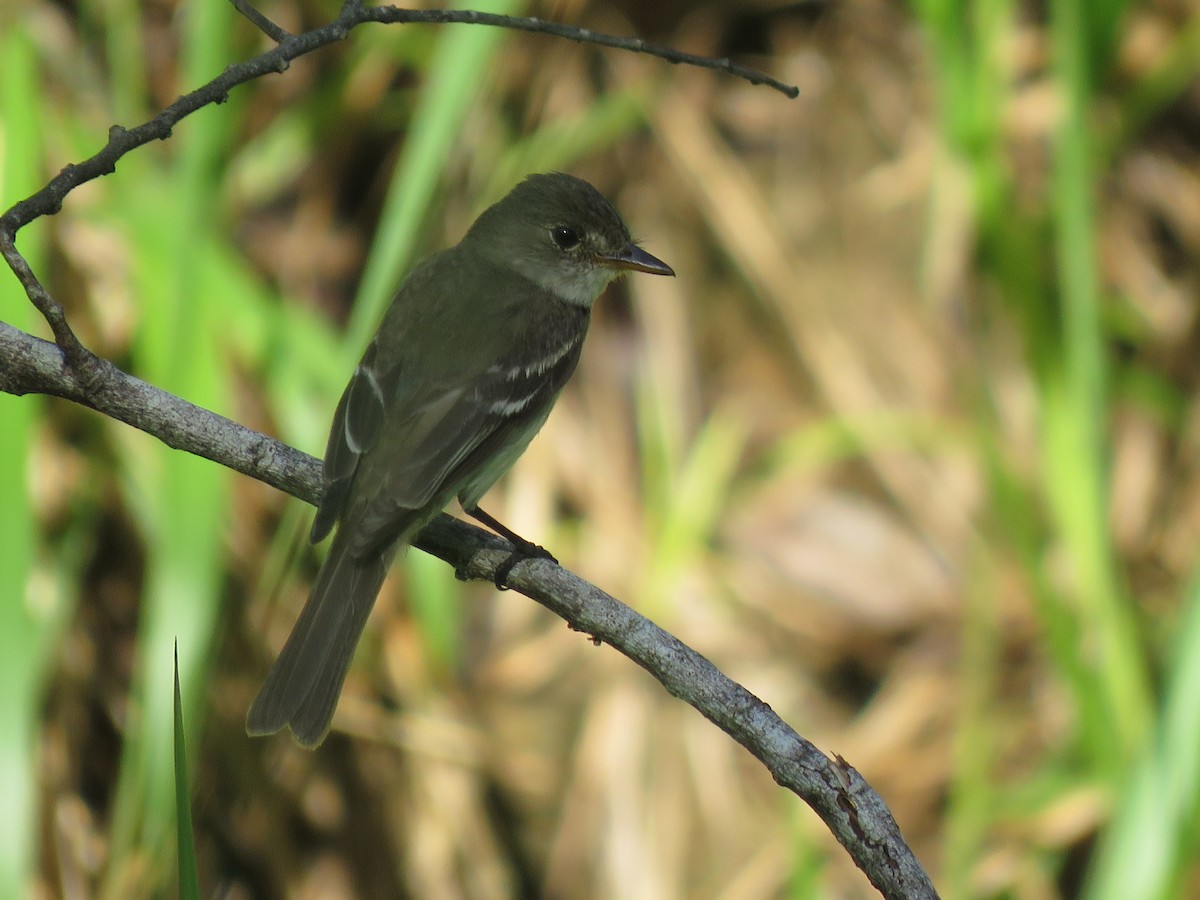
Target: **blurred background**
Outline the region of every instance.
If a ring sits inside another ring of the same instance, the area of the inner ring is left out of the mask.
[[[627,53],[482,27],[367,27],[187,118],[168,141],[141,148],[17,239],[89,348],[148,381],[319,456],[335,402],[396,281],[415,258],[457,241],[475,215],[530,171],[566,170],[595,182],[678,278],[623,281],[599,303],[581,367],[542,434],[487,504],[489,511],[708,656],[824,751],[843,755],[883,796],[946,898],[1173,898],[1200,894],[1197,817],[1200,768],[1200,364],[1200,4],[1195,0],[1016,2],[534,2],[491,0],[474,8],[549,18],[737,60],[800,86],[800,97]],[[243,734],[243,714],[297,614],[322,551],[304,543],[310,508],[69,403],[0,395],[0,896],[141,898],[175,893],[170,711],[173,644],[178,638],[201,883],[209,897],[861,898],[875,894],[814,815],[727,737],[609,647],[596,647],[523,596],[456,582],[447,566],[414,551],[384,587],[326,743],[316,752]],[[269,42],[222,1],[9,0],[0,13],[0,207],[101,147],[110,124],[134,125]],[[333,18],[333,0],[268,0],[257,8],[293,32]],[[12,277],[0,277],[0,319],[45,332]]]

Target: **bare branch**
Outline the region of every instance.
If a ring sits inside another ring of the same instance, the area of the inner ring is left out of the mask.
[[[856,770],[839,757],[833,761],[784,722],[765,702],[718,670],[708,659],[611,595],[548,560],[534,559],[517,564],[505,583],[565,619],[571,628],[610,645],[649,672],[668,692],[692,706],[760,760],[779,784],[796,794],[816,812],[884,897],[924,900],[938,896],[930,880],[907,844],[884,801]],[[511,546],[491,534],[444,515],[421,532],[414,544],[455,566],[458,577],[493,582],[496,570],[511,554]]]
[[[26,260],[16,248],[12,233],[0,229],[0,252],[24,288],[31,301],[47,321],[58,345],[62,348],[69,362],[80,372],[86,372],[94,357],[78,340],[66,319],[65,312],[44,287]]]
[[[277,43],[280,43],[292,35],[291,34],[244,0],[230,0],[236,10]]]
[[[612,646],[649,672],[673,695],[690,704],[760,760],[780,785],[794,792],[817,813],[886,898],[936,898],[935,889],[902,837],[885,803],[863,778],[841,758],[831,760],[787,725],[767,704],[720,672],[710,661],[635,611],[574,574],[544,559],[531,559],[514,566],[506,583],[565,619],[571,628]],[[99,359],[92,385],[82,385],[59,347],[0,322],[0,391],[19,394],[39,392],[69,399],[151,434],[170,446],[192,452],[271,485],[313,505],[320,499],[321,462],[276,440],[156,388]],[[490,533],[444,514],[418,534],[415,545],[452,565],[461,578],[491,582],[512,551],[508,544]]]
[[[416,19],[409,19],[413,12],[392,7],[379,7],[368,10],[373,21],[383,22],[402,21],[417,21],[435,23],[464,23],[486,25],[555,36],[582,43],[590,43],[653,56],[674,64],[681,64],[725,72],[754,84],[768,86],[793,99],[799,95],[799,87],[786,84],[752,68],[737,65],[727,58],[715,58],[686,53],[648,43],[640,39],[619,37],[582,28],[533,18],[519,18],[473,11],[445,10],[421,11]]]
[[[170,447],[198,455],[270,485],[313,504],[321,493],[321,462],[278,441],[164,391],[126,373],[106,360],[87,354],[92,359],[86,381],[68,361],[61,347],[0,322],[0,391],[17,395],[36,393],[60,397],[88,407],[158,438]]]

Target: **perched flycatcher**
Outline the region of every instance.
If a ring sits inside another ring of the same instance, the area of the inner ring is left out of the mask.
[[[550,555],[503,527],[477,507],[482,496],[517,459],[541,427],[579,359],[594,300],[612,280],[628,270],[673,276],[671,267],[637,247],[615,208],[590,184],[566,174],[532,175],[479,217],[459,244],[418,264],[401,285],[336,408],[324,461],[324,493],[310,535],[319,542],[337,525],[336,536],[302,613],[247,715],[247,731],[254,735],[273,733],[288,725],[302,745],[317,746],[326,734],[356,645],[395,553],[456,496],[464,511],[510,539],[519,555]]]

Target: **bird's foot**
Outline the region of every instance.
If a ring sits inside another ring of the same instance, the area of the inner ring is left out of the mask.
[[[519,543],[513,542],[514,547],[512,552],[497,568],[494,574],[494,584],[498,590],[508,590],[507,580],[513,568],[519,563],[528,559],[546,559],[553,563],[558,564],[557,558],[544,548],[539,545],[523,540]]]

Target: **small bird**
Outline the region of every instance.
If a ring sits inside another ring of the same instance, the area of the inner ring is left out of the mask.
[[[272,734],[289,725],[299,743],[314,748],[326,735],[355,649],[395,553],[456,496],[463,510],[510,541],[515,550],[496,582],[500,585],[512,563],[526,557],[554,558],[478,508],[481,497],[518,458],[541,427],[579,360],[594,301],[609,283],[627,270],[674,276],[670,266],[636,246],[618,211],[590,184],[569,174],[533,174],[479,216],[459,244],[421,261],[403,281],[336,407],[324,460],[324,493],[309,536],[315,544],[337,526],[333,544],[298,620],[247,715],[246,730],[251,735]]]

